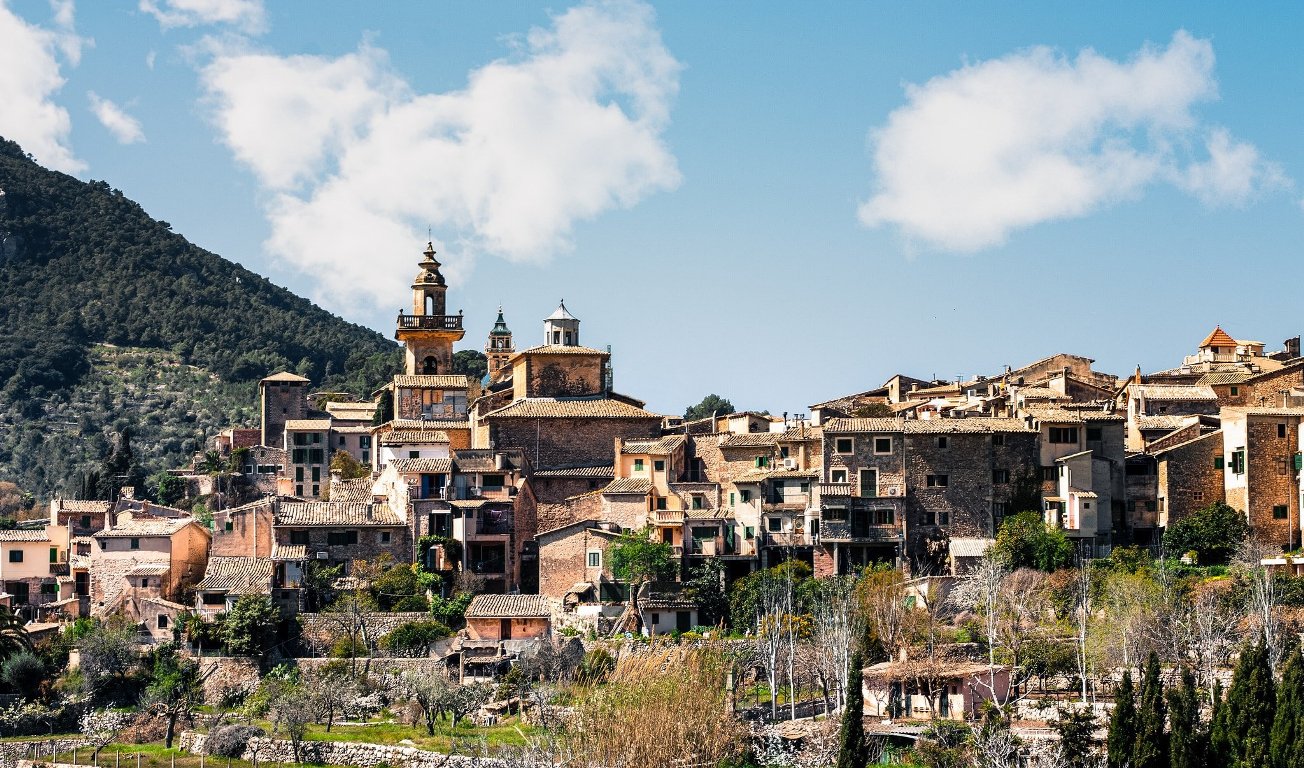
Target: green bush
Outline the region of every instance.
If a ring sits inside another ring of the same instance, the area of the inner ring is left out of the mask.
[[[1227,564],[1240,545],[1249,536],[1249,526],[1243,513],[1222,502],[1218,502],[1201,509],[1170,525],[1163,538],[1163,546],[1170,553],[1196,552],[1200,565]]]
[[[448,627],[437,621],[423,621],[402,624],[380,639],[380,647],[396,656],[418,657],[428,655],[430,645],[440,639],[451,636],[452,632]]]
[[[341,637],[334,642],[331,648],[330,655],[334,658],[344,658],[365,657],[369,655],[369,651],[365,643],[359,638]]]

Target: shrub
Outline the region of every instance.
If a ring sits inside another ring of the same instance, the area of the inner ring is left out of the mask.
[[[427,612],[430,608],[429,600],[423,595],[414,595],[404,596],[393,605],[393,612]]]
[[[1173,553],[1195,551],[1201,565],[1226,564],[1238,547],[1249,536],[1249,527],[1244,514],[1222,502],[1218,502],[1201,509],[1170,525],[1162,540],[1165,550]]]
[[[369,656],[369,650],[361,638],[352,638],[347,637],[341,637],[335,641],[331,648],[330,655],[334,658],[338,658],[342,659],[346,658],[365,657]]]
[[[398,656],[423,656],[428,654],[429,646],[436,641],[452,634],[448,627],[437,621],[423,621],[402,624],[380,639],[380,648]]]
[[[231,724],[217,727],[210,732],[204,746],[206,754],[231,758],[240,758],[247,747],[249,740],[254,737],[267,735],[264,730],[256,726],[236,724]]]
[[[584,657],[577,673],[577,678],[583,682],[592,683],[602,683],[615,668],[615,659],[604,648],[598,647],[587,652]]]
[[[46,666],[40,658],[30,653],[23,652],[10,658],[4,662],[1,674],[5,682],[11,689],[29,699],[34,697],[38,691],[40,684],[46,677]]]

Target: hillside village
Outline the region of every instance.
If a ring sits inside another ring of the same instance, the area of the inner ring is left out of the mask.
[[[55,634],[74,621],[127,622],[144,648],[184,639],[191,654],[204,659],[204,623],[220,622],[252,597],[266,601],[302,635],[262,648],[272,658],[334,654],[352,659],[386,655],[401,625],[441,617],[453,635],[417,642],[415,656],[439,659],[457,682],[502,679],[544,644],[568,638],[673,639],[721,635],[726,604],[767,574],[825,582],[877,578],[877,588],[929,614],[987,568],[1006,520],[1032,517],[1071,547],[1062,564],[1135,558],[1203,565],[1195,551],[1165,551],[1165,531],[1220,504],[1236,511],[1261,549],[1253,565],[1289,579],[1304,570],[1300,555],[1304,364],[1298,336],[1276,351],[1217,327],[1174,356],[1169,369],[1118,376],[1094,370],[1090,357],[1060,352],[1016,368],[1005,364],[967,380],[932,380],[898,373],[879,386],[810,405],[807,413],[717,413],[693,420],[654,413],[635,395],[616,390],[610,348],[585,344],[599,334],[562,301],[537,331],[514,334],[501,307],[483,347],[489,370],[483,379],[453,372],[454,346],[464,341],[464,314],[449,312],[441,264],[428,244],[412,283],[411,306],[396,317],[395,336],[404,348],[405,369],[362,401],[321,393],[308,378],[281,370],[259,382],[259,423],[233,426],[214,436],[190,466],[170,472],[185,491],[168,506],[125,486],[113,500],[54,498],[46,521],[0,532],[1,601],[27,619],[32,636]],[[804,684],[826,713],[862,699],[869,722],[981,718],[982,702],[1028,695],[1034,675],[1017,660],[963,649],[970,631],[959,629],[953,655],[934,656],[935,634],[928,634],[929,673],[905,672],[915,652],[883,640],[884,658],[848,680],[854,636],[843,636],[832,682]],[[1088,691],[1086,629],[1070,665],[1039,674],[1092,701],[1113,696],[1116,672],[1098,670]],[[753,664],[757,711],[778,720],[780,687],[795,699],[802,684],[773,658]],[[629,564],[639,541],[660,549],[667,562],[646,568]],[[1143,642],[1123,632],[1123,665],[1140,671]],[[400,571],[416,585],[399,595],[375,586]],[[1230,647],[1199,683],[1226,682]],[[787,608],[755,606],[757,616],[797,614],[790,581]],[[354,596],[348,622],[327,602]],[[884,725],[881,734],[917,738],[920,731]],[[760,618],[740,635],[756,640],[768,631]],[[240,675],[224,668],[216,679],[234,686]],[[1072,627],[1060,627],[1064,643],[1073,648]]]

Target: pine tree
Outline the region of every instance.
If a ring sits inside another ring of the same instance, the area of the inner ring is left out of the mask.
[[[865,764],[865,741],[863,721],[862,669],[863,665],[863,653],[858,649],[852,656],[850,673],[848,678],[847,701],[843,714],[839,739],[839,749],[836,768],[862,768]]]
[[[1206,735],[1199,722],[1199,704],[1194,676],[1188,668],[1182,668],[1180,688],[1168,689],[1167,696],[1170,726],[1169,749],[1169,768],[1190,768],[1204,765],[1207,752]]]
[[[1052,725],[1060,738],[1059,764],[1066,768],[1090,768],[1097,763],[1092,754],[1094,747],[1095,716],[1091,709],[1080,709],[1060,708],[1058,718]]]
[[[1157,654],[1152,651],[1149,655],[1144,671],[1141,690],[1140,703],[1137,713],[1136,736],[1132,753],[1131,768],[1165,768],[1168,764],[1168,753],[1165,732],[1166,711],[1160,665]]]
[[[1270,754],[1272,768],[1304,768],[1304,657],[1298,649],[1288,655],[1279,688],[1274,722],[1272,726]]]
[[[1270,745],[1270,735],[1276,707],[1276,694],[1266,648],[1260,643],[1242,650],[1226,700],[1220,713],[1223,722],[1220,737],[1226,744],[1227,768],[1262,768],[1268,765],[1268,752]]]
[[[1129,768],[1131,762],[1136,741],[1137,723],[1137,713],[1131,671],[1127,670],[1115,692],[1114,701],[1114,708],[1110,718],[1107,740],[1107,768]]]

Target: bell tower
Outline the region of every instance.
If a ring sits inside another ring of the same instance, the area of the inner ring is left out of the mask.
[[[462,313],[451,315],[446,313],[446,282],[439,270],[441,265],[435,258],[435,252],[432,241],[427,246],[420,264],[420,271],[412,283],[413,295],[411,314],[398,313],[396,339],[405,345],[405,372],[409,375],[440,375],[452,373],[452,345],[464,337]]]
[[[497,319],[489,334],[485,349],[487,360],[487,365],[490,381],[496,383],[511,373],[509,362],[515,351],[512,339],[512,334],[505,321],[501,305],[498,311]]]

